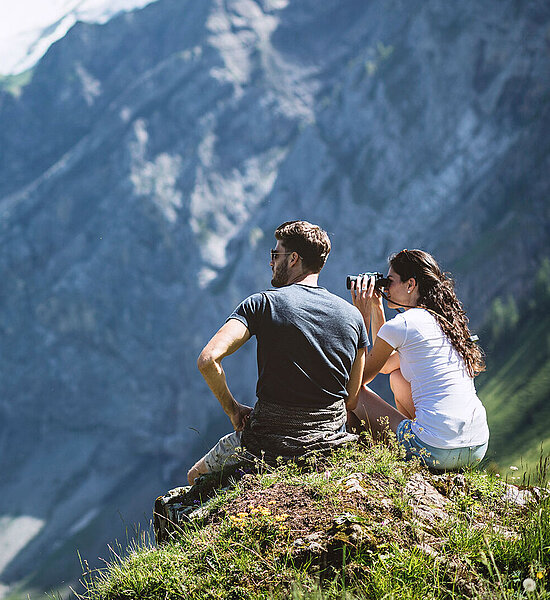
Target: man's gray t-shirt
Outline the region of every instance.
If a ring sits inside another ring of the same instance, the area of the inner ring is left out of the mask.
[[[228,318],[240,320],[257,339],[258,380],[256,393],[259,400],[271,403],[296,407],[325,407],[347,398],[346,386],[358,349],[368,346],[367,333],[361,314],[354,306],[323,288],[296,284],[254,294],[243,301]]]

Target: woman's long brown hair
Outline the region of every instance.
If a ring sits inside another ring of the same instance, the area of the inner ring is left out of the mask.
[[[471,333],[468,327],[468,319],[462,304],[457,298],[454,288],[454,282],[448,273],[443,273],[435,259],[428,253],[418,249],[410,250],[405,249],[390,257],[390,263],[393,269],[400,277],[403,283],[411,278],[415,279],[418,285],[419,295],[418,307],[428,310],[437,320],[442,330],[458,353],[462,356],[466,366],[468,374],[473,377],[485,370],[485,366],[482,352],[478,345],[471,339]]]

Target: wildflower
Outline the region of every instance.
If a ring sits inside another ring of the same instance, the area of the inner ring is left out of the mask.
[[[276,500],[272,500],[267,503],[271,505],[278,503],[277,502]]]
[[[538,579],[542,579],[544,577],[544,573],[542,571],[538,571],[536,575],[536,576]]]
[[[516,471],[518,470],[518,467],[516,466],[510,466],[509,468],[511,469],[509,470]]]
[[[289,518],[290,515],[286,513],[282,514],[275,517],[275,521],[281,522]]]
[[[236,515],[242,519],[246,519],[248,517],[248,513],[244,512],[240,512]]]
[[[523,582],[523,587],[526,592],[533,592],[536,588],[536,582],[531,578],[526,578]]]
[[[245,525],[245,519],[241,517],[233,516],[235,515],[230,515],[229,520],[230,518],[230,521],[233,526],[242,527]]]

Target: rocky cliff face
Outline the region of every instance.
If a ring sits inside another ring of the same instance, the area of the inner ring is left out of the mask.
[[[197,352],[242,297],[269,284],[268,252],[274,227],[289,218],[307,218],[330,231],[334,248],[320,282],[343,296],[345,274],[372,268],[384,269],[386,255],[407,246],[433,251],[456,277],[475,324],[481,324],[488,299],[501,292],[528,293],[534,266],[549,252],[550,122],[550,9],[542,2],[489,1],[444,5],[437,1],[287,0],[160,0],[142,10],[120,16],[101,26],[78,24],[37,65],[32,80],[18,98],[0,91],[0,275],[1,388],[0,399],[0,540],[11,540],[0,558],[0,581],[11,583],[40,565],[36,583],[50,585],[79,573],[75,547],[89,560],[101,553],[121,514],[125,526],[148,514],[153,496],[182,482],[187,466],[227,424],[194,367]],[[254,402],[254,344],[227,362],[232,388],[242,401]]]

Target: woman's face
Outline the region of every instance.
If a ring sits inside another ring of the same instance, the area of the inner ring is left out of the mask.
[[[416,306],[417,297],[417,293],[414,293],[417,287],[414,279],[410,279],[404,282],[401,281],[401,277],[390,267],[387,276],[389,280],[389,284],[386,288],[386,295],[388,299],[388,307],[393,309],[403,307],[412,307]]]

